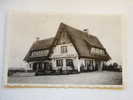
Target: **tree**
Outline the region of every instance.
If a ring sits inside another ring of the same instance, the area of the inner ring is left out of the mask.
[[[113,65],[113,69],[115,72],[118,68],[118,63],[114,62]]]

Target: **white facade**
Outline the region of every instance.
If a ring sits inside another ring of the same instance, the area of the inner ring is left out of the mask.
[[[61,69],[66,70],[70,67],[68,66],[66,66],[66,59],[71,59],[73,60],[74,68],[74,69],[79,71],[80,73],[80,67],[83,66],[84,66],[84,67],[87,71],[87,67],[90,66],[89,69],[91,70],[95,69],[100,70],[102,70],[102,67],[104,62],[102,61],[98,62],[97,60],[97,63],[94,59],[82,58],[79,59],[78,53],[77,52],[72,43],[67,43],[69,44],[63,44],[57,45],[53,48],[53,52],[50,57],[52,60],[51,59],[52,64],[52,68],[55,70],[57,70],[63,68]],[[57,66],[57,64],[56,60],[62,60],[63,63],[62,66]],[[61,51],[61,47],[64,46],[67,48],[67,52],[63,53]],[[96,64],[98,64],[98,68],[96,68]]]
[[[77,52],[75,48],[72,43],[68,43],[66,44],[58,44],[54,47],[53,48],[52,52],[49,58],[51,58],[51,61],[48,60],[42,61],[41,66],[44,67],[44,63],[47,62],[51,63],[52,67],[53,70],[57,70],[61,69],[63,70],[67,70],[71,69],[71,66],[67,66],[67,61],[65,60],[70,59],[71,59],[73,64],[74,70],[77,70],[79,73],[81,69],[81,66],[84,66],[84,69],[88,70],[87,69],[89,65],[89,70],[93,70],[95,69],[100,71],[101,69],[102,71],[102,68],[104,61],[100,61],[100,62],[93,60],[95,59],[81,58],[79,59],[78,53]],[[38,61],[34,62],[30,62],[29,64],[30,68],[33,68],[33,64],[36,63],[38,63]],[[61,66],[57,66],[57,60],[61,60],[62,64]],[[66,51],[64,52],[62,52],[61,48],[64,47],[65,47]],[[98,63],[98,68],[96,68],[96,66]],[[38,64],[35,66],[39,66],[39,64]]]
[[[56,66],[57,64],[56,65],[56,60],[62,59],[63,61],[63,66],[61,66],[64,70],[67,69],[66,64],[66,59],[72,59],[73,61],[74,66],[76,70],[80,71],[80,67],[82,60],[79,60],[78,57],[77,51],[75,49],[72,43],[70,43],[66,44],[56,45],[56,47],[54,47],[53,52],[50,57],[52,59],[52,63],[53,69],[57,69],[60,68]],[[62,46],[66,46],[67,48],[67,52],[63,53],[61,52],[61,48]]]

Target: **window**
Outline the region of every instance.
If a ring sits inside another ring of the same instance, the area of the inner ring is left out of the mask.
[[[56,61],[56,66],[63,66],[63,60],[61,59],[57,60]]]
[[[105,55],[105,53],[103,49],[102,51],[102,55]]]
[[[71,59],[66,59],[66,66],[75,66],[73,64],[73,60]]]
[[[100,55],[103,55],[103,50],[100,50]]]
[[[61,53],[67,53],[67,46],[61,46]]]
[[[91,54],[94,55],[105,55],[105,51],[101,49],[96,48],[92,48],[91,50]]]
[[[46,56],[47,55],[49,51],[47,50],[42,50],[38,51],[33,51],[31,55],[32,56],[34,57],[39,56]]]

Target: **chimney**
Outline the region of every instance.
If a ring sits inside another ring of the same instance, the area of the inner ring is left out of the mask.
[[[83,30],[84,32],[89,33],[89,29],[87,28]]]
[[[36,37],[36,41],[39,41],[40,39],[40,37]]]

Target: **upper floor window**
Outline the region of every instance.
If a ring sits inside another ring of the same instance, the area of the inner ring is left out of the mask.
[[[104,50],[96,48],[92,48],[91,50],[91,54],[94,55],[104,55],[105,54]]]
[[[67,53],[67,46],[61,46],[61,53]]]
[[[37,51],[33,51],[31,55],[32,57],[41,56],[47,56],[47,55],[49,51],[50,50],[39,50]]]

